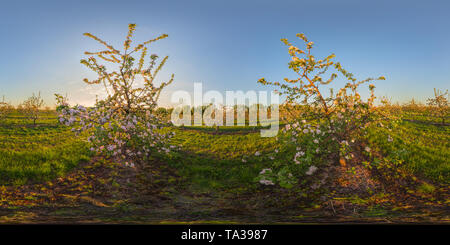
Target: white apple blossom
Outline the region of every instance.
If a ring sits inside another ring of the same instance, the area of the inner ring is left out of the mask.
[[[261,170],[260,174],[264,174],[268,172],[272,172],[272,169],[268,168]]]
[[[263,179],[259,181],[261,184],[266,185],[274,185],[274,183],[270,180]]]
[[[311,165],[306,173],[307,175],[311,175],[315,173],[318,169],[318,168],[313,165],[312,166]]]

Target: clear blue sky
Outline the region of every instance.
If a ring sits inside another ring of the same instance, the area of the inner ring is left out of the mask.
[[[0,9],[0,95],[6,95],[7,99],[16,104],[34,92],[41,91],[48,105],[53,106],[53,93],[66,93],[77,102],[90,99],[81,79],[93,74],[79,63],[85,50],[94,51],[100,47],[93,41],[81,35],[85,32],[90,32],[121,47],[129,23],[137,23],[136,40],[145,40],[163,33],[169,34],[169,38],[156,43],[149,52],[170,56],[161,78],[166,78],[170,72],[175,73],[176,79],[170,89],[192,89],[193,82],[203,82],[204,89],[227,90],[257,90],[264,89],[255,82],[262,76],[270,80],[280,80],[287,76],[294,77],[287,67],[289,59],[286,47],[280,42],[280,37],[295,40],[295,33],[304,33],[316,44],[315,53],[319,56],[335,53],[338,61],[359,78],[383,75],[388,79],[377,83],[377,95],[390,97],[395,101],[406,101],[413,97],[422,101],[433,95],[433,87],[448,89],[450,82],[450,1],[333,1],[304,1],[300,0],[278,1],[124,1],[26,1],[17,0],[2,2]]]

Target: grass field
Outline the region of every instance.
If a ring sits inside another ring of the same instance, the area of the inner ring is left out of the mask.
[[[405,163],[404,167],[413,173],[424,177],[439,183],[450,183],[450,166],[449,162],[450,156],[450,130],[448,126],[438,126],[431,124],[416,122],[404,121],[391,132],[376,130],[370,135],[369,140],[375,147],[379,147],[384,154],[395,157]],[[388,134],[393,137],[393,141],[389,144],[381,143],[383,138],[387,137]]]
[[[119,222],[140,220],[133,211],[149,212],[143,222],[167,222],[167,217],[174,222],[178,220],[215,220],[214,222],[239,219],[244,221],[250,206],[262,210],[254,215],[274,220],[288,219],[293,222],[298,219],[319,222],[324,213],[330,212],[329,208],[316,206],[316,201],[306,204],[295,199],[302,194],[295,190],[283,191],[261,186],[255,179],[262,169],[270,166],[271,162],[255,156],[256,152],[264,153],[272,151],[278,147],[275,137],[262,138],[256,127],[222,127],[218,130],[208,127],[169,128],[177,133],[172,143],[181,146],[181,150],[169,158],[163,159],[162,168],[151,172],[154,179],[151,196],[142,197],[147,204],[135,204],[130,196],[110,195],[121,188],[130,188],[127,182],[121,183],[114,171],[103,174],[104,169],[114,169],[114,165],[106,162],[90,153],[85,135],[75,136],[68,127],[58,125],[55,114],[49,113],[34,126],[18,114],[13,115],[0,126],[0,182],[1,190],[0,215],[5,222],[21,219],[14,216],[22,212],[35,215],[40,212],[38,207],[56,207],[49,215],[58,219],[71,216],[73,221],[87,207],[79,204],[63,202],[58,198],[88,201],[90,206],[107,207],[120,211],[125,218],[111,219],[111,209],[106,208],[96,216],[100,222],[109,221]],[[450,144],[449,127],[420,122],[402,121],[392,131],[373,129],[366,139],[372,148],[393,159],[402,162],[400,167],[424,181],[420,188],[429,191],[420,197],[433,205],[447,206],[449,201],[448,197]],[[382,205],[396,193],[375,193],[372,197],[360,197],[356,194],[350,194],[345,197],[335,198],[334,210],[344,200],[347,205],[362,205],[366,207],[356,217],[354,213],[346,215],[351,219],[376,218],[380,216],[399,217],[398,210],[411,204],[403,203],[397,207]],[[439,221],[448,220],[448,212],[438,212]],[[154,205],[148,199],[159,197],[158,211],[154,210]],[[388,134],[393,137],[393,142],[387,144],[382,140]],[[291,206],[288,210],[277,213],[272,209],[282,209]],[[174,211],[182,208],[183,215]],[[440,199],[436,199],[432,192],[436,192]],[[107,188],[117,188],[113,192]],[[51,196],[49,200],[41,198]]]
[[[87,145],[82,138],[75,137],[69,128],[61,126],[56,123],[56,117],[50,115],[38,121],[36,126],[27,123],[26,119],[18,115],[11,117],[0,127],[0,185],[20,185],[32,182],[48,180],[63,175],[78,165],[79,162],[89,160],[89,154]]]

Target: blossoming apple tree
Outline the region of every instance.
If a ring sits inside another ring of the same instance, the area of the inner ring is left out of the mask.
[[[40,92],[36,95],[34,94],[22,103],[22,110],[28,119],[33,121],[33,125],[36,125],[36,122],[39,118],[41,109],[44,104],[44,101],[41,96]]]
[[[0,100],[0,123],[5,120],[9,113],[11,113],[12,109],[12,107],[9,103],[5,101],[5,97],[3,95],[2,100],[1,102]]]
[[[431,107],[432,109],[432,114],[436,117],[440,118],[443,125],[445,124],[445,121],[449,114],[448,97],[448,91],[447,89],[444,93],[440,90],[435,88],[434,91],[434,98],[431,98],[427,99],[427,105]]]
[[[374,84],[368,84],[369,96],[365,101],[358,90],[362,85],[377,80],[384,80],[384,77],[372,78],[357,80],[352,73],[345,70],[339,62],[333,62],[336,55],[332,54],[322,59],[316,58],[312,53],[313,43],[306,38],[304,34],[297,34],[298,38],[304,42],[306,49],[300,49],[293,45],[286,39],[280,39],[288,47],[288,51],[291,57],[289,68],[294,71],[297,77],[293,79],[285,78],[283,82],[268,82],[265,78],[261,78],[258,82],[264,85],[278,86],[277,92],[287,97],[283,106],[291,109],[286,111],[293,115],[285,126],[282,133],[277,138],[284,145],[271,156],[274,162],[272,168],[262,170],[259,179],[260,183],[267,185],[279,184],[284,187],[291,187],[299,181],[303,176],[312,175],[322,166],[332,164],[344,165],[353,158],[361,145],[360,137],[369,126],[380,121],[383,117],[374,107]],[[345,85],[335,93],[330,85],[338,78],[343,78]],[[371,151],[368,147],[362,151]],[[323,91],[328,87],[330,91]]]
[[[124,48],[120,51],[99,38],[89,33],[83,34],[102,44],[107,49],[97,52],[84,52],[90,57],[81,60],[81,63],[96,73],[99,77],[94,80],[83,79],[85,83],[92,85],[100,84],[107,93],[106,98],[97,101],[93,107],[87,108],[81,105],[70,107],[65,97],[56,94],[60,123],[74,126],[73,131],[80,132],[90,132],[88,140],[92,145],[91,150],[113,158],[128,166],[142,167],[149,158],[159,154],[168,154],[173,146],[168,146],[173,133],[165,133],[161,130],[165,125],[154,114],[161,91],[173,81],[174,75],[167,81],[156,86],[155,79],[169,57],[164,57],[161,62],[157,63],[158,55],[152,54],[147,59],[148,45],[159,40],[166,38],[166,34],[131,47],[132,38],[136,25],[130,23],[128,34],[123,44]],[[100,62],[108,63],[108,67]]]

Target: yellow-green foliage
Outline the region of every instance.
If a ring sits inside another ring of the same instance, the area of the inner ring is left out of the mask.
[[[434,192],[436,188],[432,185],[425,182],[421,184],[418,188],[419,191],[423,193],[432,193]]]

